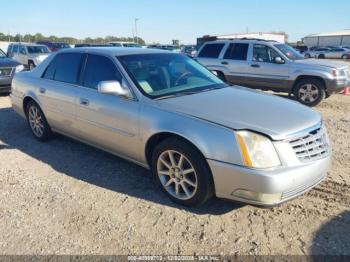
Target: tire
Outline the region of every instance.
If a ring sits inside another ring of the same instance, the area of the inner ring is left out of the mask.
[[[226,79],[225,75],[220,71],[216,71],[217,75],[217,77],[221,80],[226,83],[227,82]]]
[[[297,82],[296,86],[295,86],[293,94],[297,101],[303,104],[311,107],[315,106],[321,102],[325,97],[326,96],[325,87],[324,83],[321,80],[313,78],[306,78]]]
[[[28,64],[28,68],[30,71],[34,69],[36,67],[33,61],[29,61]]]
[[[349,58],[348,57],[347,55],[343,55],[341,58],[345,60]]]
[[[318,58],[321,59],[325,59],[325,55],[324,54],[320,54],[319,56],[318,54]]]
[[[155,149],[152,155],[152,162],[151,166],[153,177],[156,183],[167,195],[173,202],[190,207],[202,205],[214,195],[214,187],[211,173],[208,165],[205,159],[197,149],[189,143],[182,139],[174,137],[166,139],[159,144]],[[174,157],[173,165],[171,162],[170,153]],[[192,168],[193,172],[189,172]],[[182,161],[180,160],[182,155]],[[178,188],[176,193],[176,187]]]
[[[37,104],[36,102],[32,101],[31,101],[27,104],[26,109],[26,115],[28,124],[32,133],[36,139],[43,142],[49,140],[52,136],[52,131],[49,125],[48,124],[44,114],[41,109]]]
[[[311,55],[309,54],[305,54],[305,58],[311,58]]]

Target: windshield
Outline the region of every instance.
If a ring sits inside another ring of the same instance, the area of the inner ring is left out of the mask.
[[[45,46],[27,46],[28,53],[49,53],[49,51],[47,47]]]
[[[219,88],[226,87],[226,84],[197,62],[183,55],[175,54],[166,53],[162,54],[146,54],[119,56],[119,59],[126,69],[131,77],[142,92],[147,96],[153,98],[158,98],[171,95],[180,95],[201,92],[213,88]]]
[[[286,56],[290,59],[293,60],[297,60],[304,59],[304,58],[300,53],[290,46],[285,44],[276,44],[275,47],[279,50]]]
[[[0,58],[6,58],[6,54],[0,49]]]

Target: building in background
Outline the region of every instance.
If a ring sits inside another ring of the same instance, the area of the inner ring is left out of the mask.
[[[197,39],[197,48],[198,48],[205,42],[209,41],[213,41],[223,39],[228,39],[247,38],[251,38],[269,40],[275,41],[279,42],[284,43],[288,42],[288,36],[286,33],[282,32],[258,32],[256,33],[238,33],[223,35],[212,36],[206,35]]]
[[[346,46],[350,45],[350,29],[346,30],[345,30],[328,33],[315,34],[309,35],[303,38],[303,41],[305,45],[309,47],[314,46]]]

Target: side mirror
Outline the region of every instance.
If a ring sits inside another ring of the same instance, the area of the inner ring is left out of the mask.
[[[277,57],[274,59],[274,63],[279,64],[284,64],[285,62],[281,57]]]
[[[128,99],[132,99],[133,97],[129,89],[125,87],[122,86],[119,81],[113,81],[115,80],[111,81],[102,81],[98,83],[97,89],[99,93],[104,94],[109,94],[117,96],[120,96]]]

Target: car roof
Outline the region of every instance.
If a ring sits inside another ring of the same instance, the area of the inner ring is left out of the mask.
[[[124,55],[141,54],[170,53],[174,53],[169,51],[164,50],[154,49],[139,48],[119,47],[112,47],[106,46],[108,47],[80,47],[72,49],[67,49],[59,51],[59,53],[72,52],[79,53],[84,52],[88,53],[90,52],[103,54],[107,55],[118,56]]]
[[[223,43],[240,42],[244,42],[251,43],[249,42],[260,43],[279,44],[281,44],[282,43],[272,40],[268,40],[252,38],[237,38],[235,39],[221,39],[213,41],[209,41],[205,42],[205,44],[212,43]]]
[[[12,43],[9,45],[16,45],[31,46],[41,46],[46,47],[46,45],[33,43]]]

